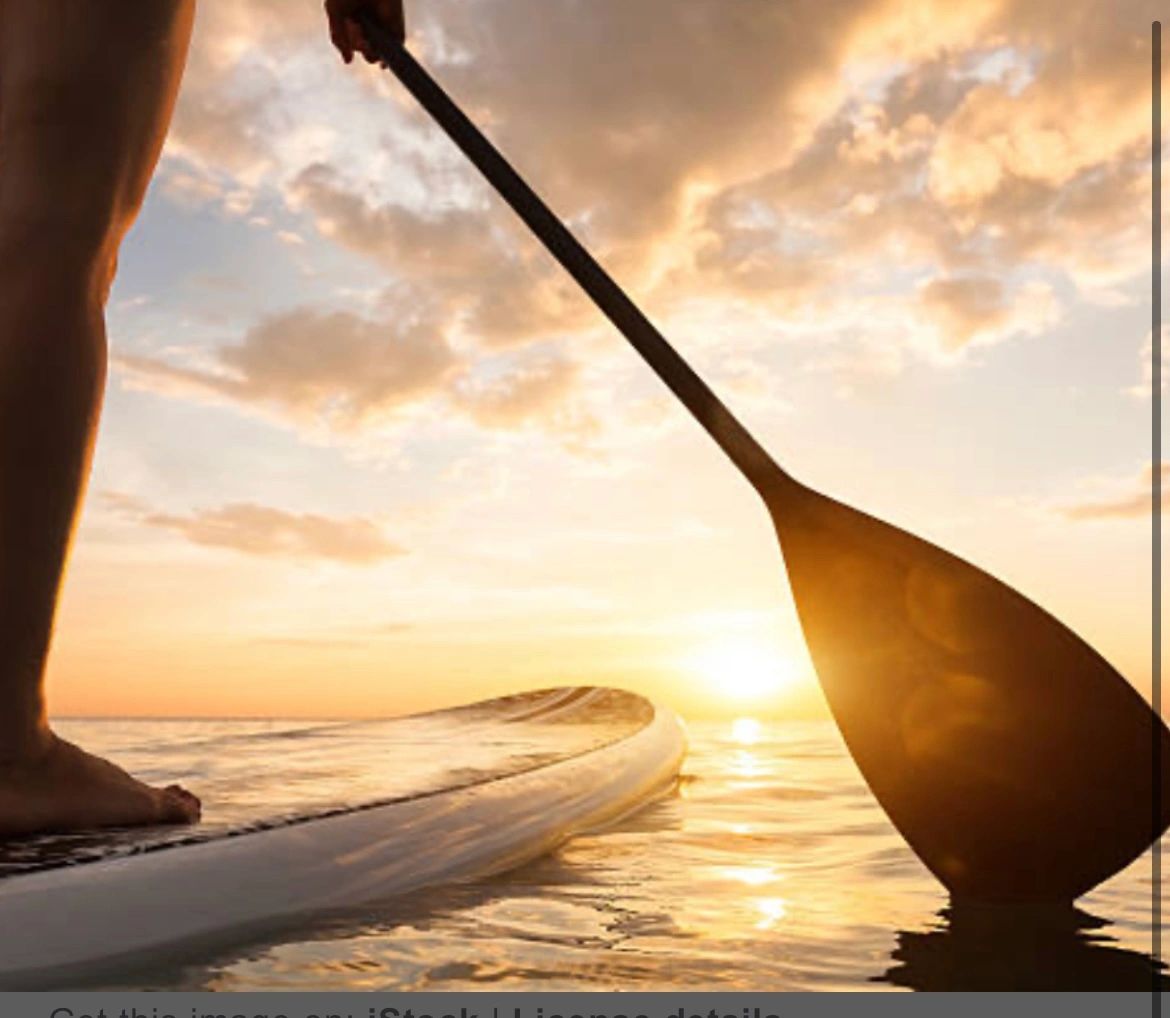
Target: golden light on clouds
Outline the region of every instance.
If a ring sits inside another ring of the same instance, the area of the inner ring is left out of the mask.
[[[338,62],[317,0],[237,0],[199,5],[193,49],[159,177],[125,250],[110,316],[113,368],[89,502],[58,623],[50,695],[56,713],[383,715],[557,683],[621,684],[696,716],[740,719],[732,737],[749,771],[754,718],[824,715],[768,519],[717,452],[459,156],[380,70]],[[412,48],[776,457],[798,479],[944,545],[1007,579],[1081,632],[1141,688],[1148,688],[1148,332],[1148,32],[1154,6],[1146,0],[933,0],[809,6],[705,0],[497,0],[489,5],[439,0],[410,6]]]

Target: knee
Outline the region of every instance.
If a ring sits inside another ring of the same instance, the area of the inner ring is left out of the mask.
[[[104,298],[114,274],[118,246],[141,205],[150,175],[143,160],[139,105],[123,92],[130,87],[123,73],[91,75],[60,70],[44,79],[29,71],[5,94],[2,129],[4,154],[0,191],[0,265],[7,266],[23,259],[33,272],[47,263],[57,266],[66,281],[86,280]],[[102,103],[93,104],[91,78],[113,92],[109,99],[112,115],[101,116]]]
[[[5,272],[24,272],[54,278],[64,296],[72,293],[104,305],[116,271],[118,248],[124,229],[115,216],[100,208],[88,210],[70,202],[66,207],[45,210],[25,209],[12,213],[0,212],[0,265],[5,265]]]

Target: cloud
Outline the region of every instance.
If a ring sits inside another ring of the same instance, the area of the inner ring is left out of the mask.
[[[974,336],[1000,323],[1005,311],[1002,285],[999,280],[988,277],[934,278],[920,288],[921,301],[928,314],[939,321],[947,338],[943,343],[953,348],[965,345]]]
[[[777,159],[792,151],[824,109],[834,103],[833,75],[851,27],[869,4],[853,2],[824,6],[751,3],[729,5],[718,0],[692,0],[685,8],[660,0],[632,4],[616,0],[590,3],[587,17],[579,3],[556,0],[542,4],[538,18],[523,0],[495,4],[492,18],[454,2],[428,5],[424,31],[440,31],[475,59],[440,62],[438,70],[452,91],[491,113],[491,130],[503,148],[523,165],[540,169],[540,179],[555,207],[567,213],[589,210],[591,231],[620,247],[660,234],[682,213],[687,185],[699,179],[722,181],[728,173],[744,173],[756,153],[768,148]],[[695,58],[702,53],[703,73],[696,73]]]
[[[114,361],[131,385],[187,395],[210,396],[270,408],[299,423],[326,426],[341,432],[354,431],[392,416],[396,411],[440,392],[457,368],[457,358],[434,323],[425,314],[388,321],[373,321],[345,312],[327,312],[304,308],[264,319],[247,332],[239,344],[216,347],[207,367],[185,367],[154,356],[118,355]]]
[[[430,311],[422,308],[415,318],[367,319],[347,313],[303,308],[263,319],[237,343],[215,347],[208,358],[193,364],[153,355],[116,354],[112,362],[128,387],[187,399],[229,403],[292,426],[315,439],[356,440],[367,430],[380,429],[427,404],[443,409],[429,416],[434,420],[464,419],[490,430],[543,430],[571,451],[592,454],[603,428],[590,407],[579,364],[551,346],[533,346],[470,360],[456,355]],[[411,303],[399,293],[395,305]]]
[[[467,410],[475,420],[490,426],[512,426],[547,411],[566,395],[578,373],[577,365],[562,358],[551,357],[525,365],[510,373],[477,383],[473,382],[456,389],[456,402]]]
[[[257,556],[328,560],[351,565],[368,565],[405,554],[405,549],[385,536],[378,524],[364,517],[331,517],[314,514],[298,514],[254,503],[239,502],[182,515],[154,511],[141,499],[118,492],[103,493],[103,503],[118,514],[143,524],[171,531],[198,545],[227,549]]]
[[[920,287],[919,296],[922,307],[937,329],[939,346],[948,351],[956,351],[974,342],[989,343],[1020,333],[1038,333],[1057,319],[1056,300],[1049,285],[1038,282],[1026,284],[1010,294],[998,278],[973,275],[931,279]]]
[[[399,203],[374,204],[358,191],[357,186],[346,181],[335,166],[319,162],[304,168],[286,189],[292,207],[310,210],[319,231],[345,246],[376,261],[400,276],[421,276],[429,280],[472,277],[492,272],[496,252],[486,229],[483,208],[440,207],[421,212]]]
[[[1108,499],[1071,504],[1060,507],[1061,514],[1070,520],[1150,519],[1153,509],[1152,489],[1154,482],[1154,473],[1152,467],[1146,466],[1140,480],[1133,489]],[[1163,495],[1162,512],[1166,511],[1167,504],[1165,498],[1167,483],[1170,478],[1170,463],[1163,461],[1158,472],[1158,486]]]
[[[744,280],[757,300],[779,297],[790,314],[796,301],[820,310],[827,295],[841,305],[876,286],[902,287],[908,274],[996,278],[1028,305],[1009,328],[997,321],[1006,310],[985,285],[982,306],[973,287],[932,292],[934,310],[956,309],[955,330],[937,332],[944,349],[954,349],[983,331],[983,339],[1038,332],[1056,318],[1055,290],[1018,292],[1025,269],[1066,274],[1090,300],[1116,299],[1115,285],[1141,274],[1148,255],[1144,224],[1131,211],[1146,202],[1148,113],[1145,103],[1148,56],[1147,5],[1130,3],[1120,17],[1090,5],[1066,5],[1041,20],[1027,3],[984,5],[983,22],[965,36],[932,29],[939,47],[932,58],[913,62],[874,91],[860,88],[821,123],[811,140],[785,165],[715,194],[703,226],[710,232],[691,287],[708,282],[742,293]],[[918,13],[941,7],[921,4],[874,10],[874,46],[887,33],[890,60]],[[1081,96],[1101,117],[1084,117],[1072,96]],[[1097,119],[1111,121],[1108,130],[1095,131]],[[1115,100],[1122,115],[1110,119]]]
[[[325,21],[319,5],[311,0],[237,0],[229,4],[198,4],[191,48],[167,143],[167,154],[186,159],[205,174],[227,173],[253,186],[276,165],[276,143],[281,130],[290,126],[280,103],[291,58]]]
[[[489,347],[516,345],[557,332],[573,331],[594,320],[596,314],[553,260],[530,239],[499,229],[500,210],[494,207],[445,205],[419,210],[398,201],[374,201],[332,165],[317,162],[301,171],[285,190],[292,207],[311,213],[317,229],[326,237],[382,266],[397,278],[410,281],[441,306],[472,340]]]
[[[571,447],[583,452],[589,440],[600,433],[600,422],[574,397],[580,372],[577,364],[560,355],[539,353],[523,357],[505,370],[486,377],[464,379],[453,389],[452,402],[480,425],[490,428],[515,429],[535,425],[560,435]]]
[[[1148,133],[1149,17],[1154,5],[1137,1],[1104,7],[1090,3],[1078,4],[1072,18],[1066,4],[1030,0],[1005,6],[997,27],[1009,34],[1010,44],[1021,55],[1031,50],[1030,75],[1001,78],[972,89],[943,128],[931,160],[930,189],[938,198],[953,205],[983,202],[1014,179],[1060,186],[1089,168],[1105,164],[1125,153]]]
[[[876,364],[892,376],[916,359],[945,361],[969,347],[1038,334],[1058,319],[1069,280],[1084,300],[1113,301],[1145,267],[1148,237],[1133,209],[1146,200],[1148,1],[979,0],[960,5],[922,0],[844,0],[836,4],[657,0],[544,0],[534,18],[531,0],[435,0],[411,8],[412,48],[620,280],[652,312],[689,300],[762,308],[785,319],[787,334],[808,337],[805,366]],[[598,324],[595,311],[390,77],[375,68],[340,66],[327,42],[322,11],[311,0],[238,0],[203,8],[172,136],[168,192],[186,202],[214,201],[240,215],[266,201],[284,205],[276,235],[338,246],[369,261],[424,305],[435,342],[465,354],[467,363],[572,336]],[[229,363],[221,349],[204,365],[125,363],[175,391],[251,399],[343,431],[453,383],[435,363],[416,389],[387,379],[364,397],[327,379],[293,379],[262,361],[284,351],[257,342],[248,363]],[[487,428],[494,412],[466,400],[460,404]]]
[[[993,253],[1007,261],[1032,258],[1061,266],[1079,283],[1091,286],[1102,279],[1121,280],[1141,271],[1145,264],[1140,225],[1131,213],[1148,189],[1148,134],[1149,25],[1156,7],[1147,0],[1131,0],[1107,7],[1087,2],[1069,5],[1046,0],[1007,3],[988,29],[1001,39],[1018,71],[972,89],[951,117],[942,123],[929,163],[928,194],[948,210],[973,242],[990,243]]]
[[[759,202],[750,191],[726,193],[707,206],[702,234],[696,243],[694,259],[689,269],[675,274],[672,283],[679,292],[691,291],[700,279],[704,290],[715,290],[723,295],[765,301],[775,305],[809,299],[815,291],[829,283],[836,274],[820,239],[804,220],[797,217],[784,221],[775,208]]]
[[[756,2],[732,9],[714,0],[694,0],[680,18],[678,7],[656,0],[637,5],[600,0],[584,16],[575,2],[549,0],[535,19],[528,3],[505,0],[481,11],[446,2],[412,11],[412,37],[447,86],[472,98],[474,110],[499,142],[533,170],[557,211],[575,220],[614,270],[639,284],[678,227],[694,181],[722,182],[728,172],[747,173],[761,151],[780,159],[835,101],[835,66],[852,27],[871,3],[854,1],[820,12],[794,33],[794,13]],[[402,277],[423,281],[434,296],[457,306],[467,334],[489,346],[513,345],[583,328],[596,319],[575,288],[529,239],[445,141],[424,141],[413,126],[426,121],[409,103],[404,116],[383,93],[402,99],[396,87],[370,69],[342,70],[329,50],[317,5],[290,0],[287,15],[269,0],[242,0],[202,10],[169,150],[181,162],[170,190],[188,201],[233,200],[243,210],[242,192],[270,181],[293,211],[308,213],[324,235]],[[365,147],[337,137],[318,146],[333,156],[296,163],[305,150],[287,141],[324,115],[330,119],[314,125],[326,135],[337,121],[367,120]],[[680,53],[702,51],[711,71],[699,76]],[[371,86],[364,106],[345,97],[353,81]],[[593,43],[604,39],[606,61],[595,60]]]
[[[175,170],[164,174],[162,184],[164,192],[179,205],[189,209],[224,199],[224,188],[221,183],[206,176],[182,170]]]

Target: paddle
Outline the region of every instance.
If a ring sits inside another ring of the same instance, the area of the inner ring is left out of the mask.
[[[1154,761],[1165,777],[1170,756],[1170,732],[1144,701],[1102,657],[1050,614],[995,578],[936,546],[801,485],[779,467],[403,46],[366,17],[361,27],[381,58],[689,410],[763,498],[778,534],[801,624],[823,689],[846,743],[875,797],[918,856],[956,898],[997,901],[1070,901],[1130,863],[1166,829],[1170,814],[1156,789]]]

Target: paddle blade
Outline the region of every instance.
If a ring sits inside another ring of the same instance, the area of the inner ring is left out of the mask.
[[[936,546],[812,491],[790,487],[768,500],[786,561],[799,616],[824,692],[850,750],[875,796],[918,856],[957,899],[1001,901],[1070,901],[1123,868],[1145,850],[1170,822],[1164,802],[1154,806],[1154,745],[1159,743],[1163,781],[1170,775],[1170,733],[1136,691],[1095,651],[1051,615],[995,578]]]

